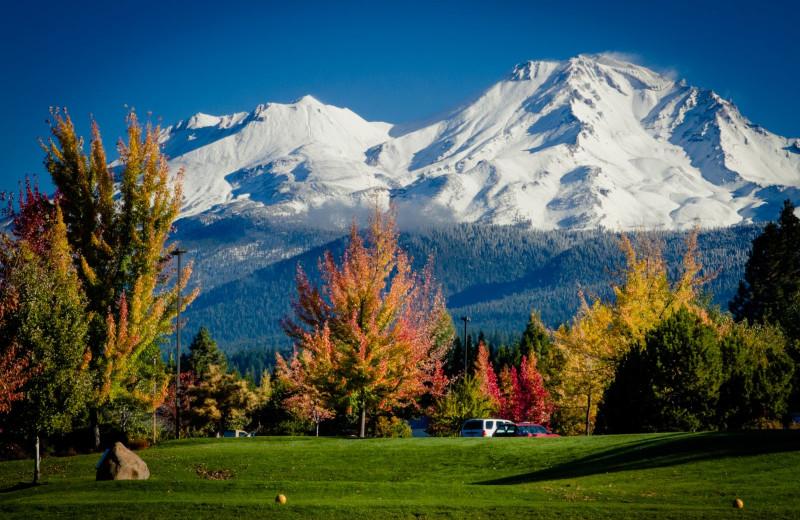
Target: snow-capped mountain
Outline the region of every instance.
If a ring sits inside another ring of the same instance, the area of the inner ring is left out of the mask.
[[[162,140],[172,168],[185,168],[183,217],[245,212],[271,219],[286,219],[322,227],[336,227],[376,201],[395,200],[404,223],[452,221],[503,224],[528,223],[535,228],[687,228],[697,223],[706,228],[773,219],[783,199],[800,200],[800,140],[779,137],[748,121],[733,104],[715,94],[606,55],[592,55],[561,61],[526,62],[517,66],[496,84],[452,109],[422,121],[396,125],[368,122],[349,110],[325,105],[308,96],[292,104],[263,104],[253,112],[217,117],[200,114],[164,130]]]

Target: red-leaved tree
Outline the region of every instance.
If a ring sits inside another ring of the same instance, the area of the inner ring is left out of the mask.
[[[443,381],[441,361],[452,338],[452,321],[446,310],[439,286],[435,284],[429,266],[420,275],[412,271],[408,257],[398,244],[394,209],[386,213],[375,210],[370,218],[366,244],[354,222],[351,228],[349,244],[340,262],[336,262],[329,251],[320,263],[324,285],[321,289],[311,284],[302,269],[298,268],[297,281],[298,298],[293,303],[295,318],[282,320],[283,329],[294,341],[295,353],[288,363],[279,356],[278,362],[283,374],[294,374],[295,387],[313,389],[312,403],[318,398],[324,400],[323,408],[329,410],[341,407],[360,411],[360,436],[364,437],[367,410],[386,410],[415,403],[418,397],[428,392],[441,393]]]
[[[24,392],[20,389],[24,384],[35,372],[30,368],[30,353],[23,354],[17,344],[13,343],[9,345],[0,347],[0,413],[6,413],[10,411],[12,402],[24,399]]]
[[[538,373],[536,358],[534,352],[530,351],[530,357],[522,356],[519,367],[506,366],[501,370],[499,380],[489,359],[488,348],[481,342],[476,363],[477,375],[481,382],[483,390],[495,403],[496,411],[501,418],[517,422],[530,422],[547,425],[553,410],[553,405],[548,392],[544,387],[542,376]]]

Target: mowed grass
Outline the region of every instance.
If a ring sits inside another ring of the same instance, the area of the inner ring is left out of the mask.
[[[94,470],[98,455],[43,459],[43,485],[30,487],[19,484],[31,480],[32,461],[0,462],[0,518],[318,518],[453,518],[484,519],[533,517],[542,518],[797,518],[800,507],[800,431],[761,431],[757,432],[634,435],[544,439],[392,439],[286,438],[196,439],[166,443],[138,452],[152,470],[149,481],[96,482]],[[742,498],[745,508],[736,511],[731,504],[735,498]],[[279,492],[287,496],[287,504],[279,505],[274,500]],[[224,481],[208,478],[216,474],[233,475]]]

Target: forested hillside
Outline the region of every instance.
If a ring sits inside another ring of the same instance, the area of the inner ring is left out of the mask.
[[[622,260],[617,233],[606,232],[534,231],[520,227],[498,227],[474,224],[460,224],[402,234],[401,243],[413,257],[417,267],[421,267],[429,256],[433,258],[436,278],[442,285],[453,318],[471,316],[470,331],[503,337],[505,333],[520,334],[531,311],[538,310],[547,326],[555,327],[573,316],[578,305],[578,289],[591,297],[608,297],[613,273]],[[294,277],[299,262],[312,279],[319,279],[317,260],[329,249],[338,258],[344,249],[344,238],[338,238],[285,259],[274,261],[292,250],[303,250],[318,240],[309,230],[298,229],[282,232],[272,229],[251,231],[260,244],[269,244],[269,250],[261,253],[248,248],[245,237],[236,240],[236,255],[223,249],[205,250],[202,254],[214,259],[214,269],[209,262],[197,261],[204,289],[188,310],[185,337],[190,337],[202,326],[207,326],[222,348],[229,353],[253,348],[266,349],[289,347],[289,341],[281,330],[277,320],[290,311],[290,299],[295,293]],[[712,303],[725,307],[738,285],[752,240],[760,230],[760,225],[703,230],[698,239],[701,257],[707,272],[721,271],[707,287]],[[664,255],[673,270],[677,268],[684,252],[686,232],[654,232],[664,243]],[[262,265],[273,260],[267,266],[253,270],[256,265]]]

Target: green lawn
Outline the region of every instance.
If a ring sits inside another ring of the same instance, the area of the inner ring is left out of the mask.
[[[172,442],[138,452],[150,467],[152,477],[148,481],[95,482],[94,467],[99,455],[43,459],[43,485],[32,487],[19,485],[31,478],[32,461],[0,462],[0,517],[5,518],[316,518],[452,518],[487,519],[528,517],[555,518],[797,518],[800,510],[800,431],[765,431],[734,433],[666,434],[544,439],[388,439],[284,438],[200,439]],[[746,507],[734,511],[731,502],[741,497]],[[274,502],[278,492],[289,498],[285,506]],[[207,478],[217,472],[233,476],[223,480]]]

